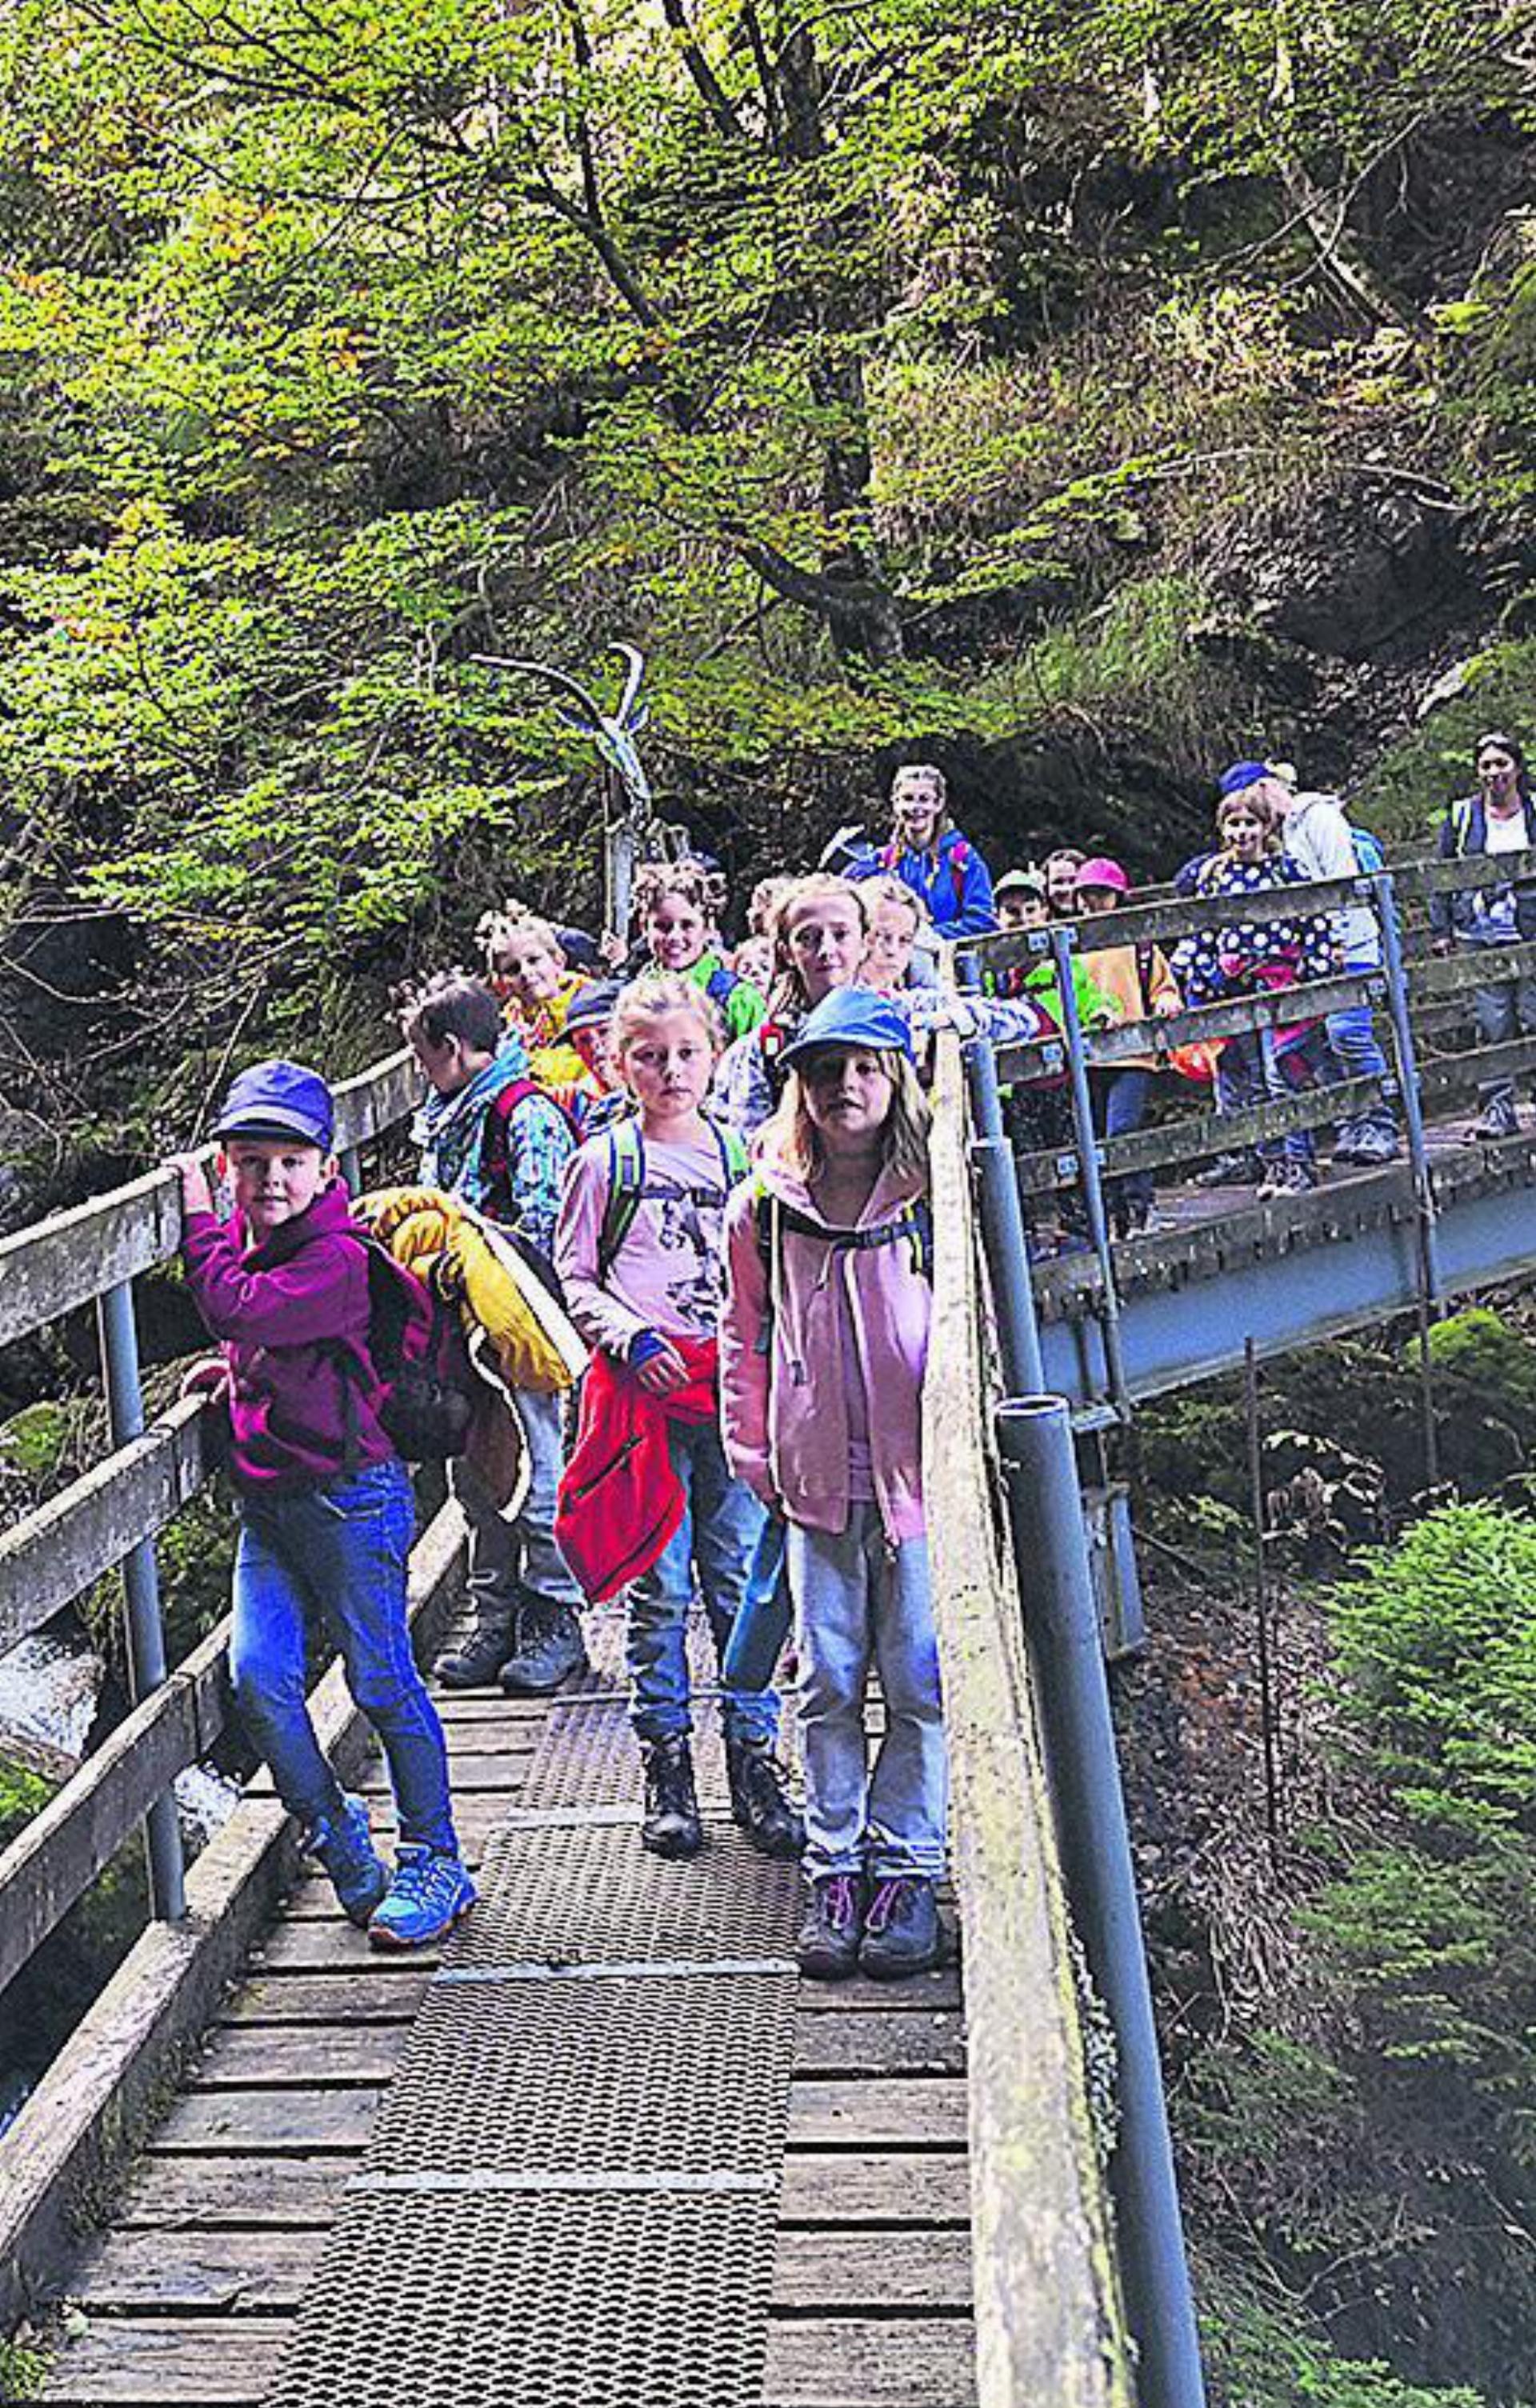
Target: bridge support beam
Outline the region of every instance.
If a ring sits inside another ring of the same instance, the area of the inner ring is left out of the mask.
[[[1120,2264],[1131,2328],[1140,2354],[1141,2408],[1202,2408],[1205,2396],[1153,2011],[1069,1408],[1060,1398],[1036,1396],[1002,1404],[998,1425],[1025,1616],[1069,1899],[1095,1982],[1111,2016],[1116,2041],[1119,2128],[1112,2167]]]

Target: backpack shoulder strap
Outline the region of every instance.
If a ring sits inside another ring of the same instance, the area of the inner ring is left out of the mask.
[[[598,1279],[605,1279],[629,1236],[639,1208],[645,1175],[644,1140],[638,1118],[627,1118],[614,1123],[608,1131],[609,1191],[597,1243]]]
[[[722,961],[711,971],[705,986],[706,996],[719,1008],[724,1009],[730,996],[741,982],[736,973]]]
[[[1468,853],[1475,809],[1474,799],[1469,796],[1453,801],[1451,812],[1455,857],[1462,857]]]
[[[962,837],[948,850],[954,899],[957,910],[963,904],[965,884],[972,850]]]

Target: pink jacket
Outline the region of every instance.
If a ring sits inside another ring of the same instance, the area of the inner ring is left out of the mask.
[[[845,1282],[868,1405],[871,1469],[882,1521],[893,1543],[923,1534],[921,1401],[931,1313],[931,1287],[908,1240],[862,1250],[840,1249],[787,1227],[772,1241],[774,1197],[820,1221],[806,1188],[769,1162],[733,1196],[726,1216],[727,1289],[720,1325],[723,1438],[731,1469],[765,1501],[778,1501],[790,1521],[838,1533],[849,1518],[849,1453],[841,1332],[847,1326],[828,1287],[834,1278]],[[883,1175],[858,1225],[866,1228],[898,1215],[921,1191]]]

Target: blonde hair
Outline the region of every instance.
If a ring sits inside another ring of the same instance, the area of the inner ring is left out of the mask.
[[[622,1064],[624,1054],[642,1032],[644,1025],[667,1013],[684,1012],[694,1016],[703,1028],[716,1055],[722,1049],[725,1029],[718,1010],[702,989],[684,977],[669,973],[654,973],[634,980],[623,989],[613,1009],[610,1044],[613,1058]]]
[[[893,874],[886,873],[859,882],[859,890],[865,900],[867,924],[876,904],[884,903],[900,906],[912,911],[918,930],[932,918],[926,899],[905,882]]]
[[[754,887],[747,912],[747,926],[752,935],[771,937],[773,923],[778,909],[785,895],[796,882],[790,875],[777,875],[761,879]]]
[[[499,909],[485,912],[477,924],[475,935],[490,970],[496,971],[502,949],[518,939],[538,939],[564,967],[569,967],[558,934],[553,924],[516,899],[509,898]]]
[[[897,783],[902,778],[919,776],[933,781],[937,785],[941,807],[946,816],[948,811],[948,789],[945,775],[937,765],[927,762],[911,762],[898,765],[892,772],[889,791],[893,796]]]
[[[865,885],[826,872],[815,872],[788,881],[775,906],[768,932],[773,943],[774,985],[769,1001],[769,1017],[799,1014],[810,1007],[799,971],[789,953],[788,941],[791,926],[801,909],[821,902],[851,903],[867,940],[870,923]]]
[[[1240,807],[1261,823],[1265,831],[1267,849],[1273,849],[1278,841],[1277,815],[1270,800],[1253,787],[1245,787],[1220,798],[1215,814],[1215,824],[1218,840],[1226,845],[1225,824],[1227,814]]]
[[[881,1170],[901,1177],[928,1181],[928,1133],[931,1112],[912,1062],[899,1051],[847,1046],[827,1051],[879,1050],[893,1084],[892,1101],[882,1130]],[[761,1149],[793,1177],[810,1183],[825,1168],[826,1157],[822,1137],[808,1106],[805,1080],[798,1069],[791,1069],[779,1105],[761,1135]]]

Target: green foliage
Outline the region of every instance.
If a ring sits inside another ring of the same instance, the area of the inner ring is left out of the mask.
[[[1242,2311],[1219,2342],[1229,2400],[1418,2401],[1414,2385],[1471,2380],[1497,2402],[1524,2400],[1536,2374],[1536,2286],[1515,2243],[1536,2149],[1536,2039],[1529,2017],[1536,1964],[1536,1524],[1483,1503],[1436,1511],[1330,1593],[1335,1656],[1331,1703],[1350,1749],[1345,1770],[1357,1803],[1312,1837],[1313,1895],[1292,1916],[1311,1944],[1303,1977],[1257,2021],[1193,2059],[1180,2119],[1194,2186],[1212,2204],[1212,2231],[1225,2249],[1235,2241],[1311,2305],[1317,2346]],[[1335,2363],[1335,2347],[1398,2370]],[[1244,2201],[1245,2225],[1233,2228],[1232,2200]]]
[[[1518,730],[1529,726],[1530,695],[1536,676],[1536,637],[1512,636],[1488,646],[1461,664],[1462,683],[1456,695],[1432,711],[1421,724],[1387,748],[1364,782],[1357,809],[1358,817],[1388,838],[1417,839],[1437,832],[1452,798],[1472,792],[1475,782],[1472,766],[1479,736],[1492,727]]]
[[[27,924],[83,873],[88,910],[129,917],[122,1047],[152,1030],[166,1099],[202,1087],[234,1029],[255,1050],[301,1023],[322,1054],[348,1040],[341,988],[378,995],[403,957],[462,953],[491,880],[590,906],[595,891],[590,760],[536,693],[473,666],[476,652],[535,652],[599,677],[611,634],[639,637],[654,660],[653,767],[725,852],[751,850],[793,790],[846,815],[871,752],[920,738],[1124,737],[1192,773],[1247,715],[1252,692],[1209,633],[1212,564],[1362,452],[1436,440],[1425,347],[1444,349],[1462,411],[1453,437],[1466,484],[1520,433],[1527,287],[1501,251],[1474,292],[1443,292],[1438,333],[1400,294],[1392,230],[1433,218],[1438,190],[1468,141],[1515,148],[1526,128],[1517,77],[1485,7],[1352,6],[1320,22],[1229,5],[1168,21],[1143,7],[874,0],[855,12],[639,11],[619,0],[423,0],[360,22],[338,0],[243,0],[211,17],[183,0],[21,2],[0,24],[0,604],[7,678],[0,777],[27,838],[0,876],[0,911]],[[1415,210],[1373,206],[1387,174],[1423,179]]]
[[[50,2369],[50,2360],[45,2352],[19,2343],[0,2340],[0,2401],[20,2401],[41,2398]]]
[[[1262,2304],[1234,2283],[1217,2280],[1210,2286],[1213,2305],[1201,2324],[1214,2408],[1485,2408],[1484,2395],[1460,2386],[1448,2389],[1403,2381],[1380,2360],[1365,2361],[1338,2355],[1327,2339],[1295,2310]]]

